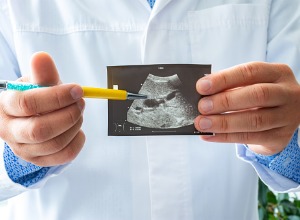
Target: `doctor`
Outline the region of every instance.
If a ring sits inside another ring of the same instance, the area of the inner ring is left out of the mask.
[[[257,174],[273,189],[279,191],[299,191],[299,163],[298,130],[299,86],[293,74],[300,74],[300,22],[300,1],[292,0],[287,4],[280,0],[242,0],[187,1],[157,0],[152,10],[147,0],[122,1],[118,0],[82,1],[38,1],[0,0],[0,68],[1,78],[58,86],[19,93],[8,91],[0,93],[0,133],[3,155],[0,160],[0,200],[9,199],[9,219],[155,219],[220,219],[257,220]],[[196,129],[216,132],[213,138],[192,136],[112,137],[107,137],[107,102],[102,100],[83,100],[79,84],[106,87],[106,65],[151,64],[155,63],[208,63],[213,65],[213,74],[197,82],[197,92],[208,96],[199,102],[199,111],[203,114],[195,119]],[[242,143],[237,145],[238,156],[249,163],[245,163],[236,156],[235,142]]]

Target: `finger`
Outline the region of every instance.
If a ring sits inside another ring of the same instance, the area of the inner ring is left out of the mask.
[[[195,119],[195,125],[196,129],[203,132],[224,133],[247,132],[252,132],[263,131],[272,129],[286,126],[289,121],[288,115],[283,114],[283,109],[274,107],[276,108],[268,108],[252,110],[216,115],[205,116],[201,115]]]
[[[260,132],[249,132],[227,133],[220,133],[213,136],[200,136],[201,139],[209,142],[228,143],[240,143],[247,144],[256,145],[255,152],[260,154],[267,155],[272,155],[278,153],[283,150],[288,143],[292,136],[292,132],[285,132],[289,129],[283,128],[278,128],[274,129]]]
[[[281,105],[285,104],[288,99],[288,95],[280,85],[268,83],[262,84],[257,84],[239,88],[233,90],[229,90],[213,95],[202,98],[199,102],[198,107],[200,113],[204,115],[207,114],[216,114],[231,111],[243,110],[252,108],[281,106]]]
[[[38,144],[25,144],[9,143],[9,145],[13,151],[15,153],[14,154],[27,161],[34,157],[40,156],[44,156],[56,153],[60,151],[68,145],[75,137],[79,131],[81,127],[83,121],[82,116],[77,122],[75,125],[65,132],[58,136],[45,142]]]
[[[273,83],[277,81],[285,75],[292,72],[288,66],[280,64],[273,64],[261,62],[251,62],[249,63],[243,64],[232,67],[206,76],[198,80],[196,84],[196,88],[199,93],[203,95],[207,95],[214,94],[218,92],[226,90],[244,86],[259,83]]]
[[[44,115],[40,115],[24,118],[16,118],[12,120],[8,125],[9,130],[14,131],[10,133],[14,137],[9,138],[12,139],[19,143],[35,144],[44,142],[49,140],[63,133],[75,125],[80,118],[84,107],[84,100],[80,100],[72,105],[54,112],[49,113]]]
[[[16,117],[21,117],[32,116],[45,113],[50,112],[63,108],[72,104],[79,100],[83,97],[83,92],[82,88],[78,85],[74,84],[65,84],[51,87],[34,89],[26,91],[21,92],[11,91],[5,91],[1,98],[2,98],[1,103],[6,103],[2,105],[3,111],[8,115]]]
[[[83,146],[85,141],[85,137],[84,133],[80,130],[76,135],[74,138],[65,148],[58,152],[50,155],[38,157],[35,157],[30,160],[30,162],[36,165],[44,167],[49,166],[55,166],[64,164],[70,162],[75,159],[81,150]]]
[[[50,55],[45,52],[38,52],[34,54],[33,55],[31,59],[31,70],[30,81],[37,84],[42,85],[48,86],[51,85],[55,85],[59,83],[60,79],[59,80],[59,75],[55,64],[53,60]]]

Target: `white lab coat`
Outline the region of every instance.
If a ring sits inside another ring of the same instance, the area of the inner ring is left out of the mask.
[[[212,64],[215,71],[248,61],[258,61],[281,62],[289,64],[296,73],[300,73],[299,28],[299,18],[300,5],[299,0],[251,0],[216,0],[206,1],[186,0],[182,1],[168,0],[157,0],[152,12],[146,0],[88,0],[84,1],[80,0],[0,0],[0,70],[1,78],[13,79],[30,73],[30,57],[34,52],[45,51],[51,54],[56,62],[62,81],[66,83],[73,82],[83,85],[106,87],[106,66],[111,65],[171,63],[185,63]],[[194,219],[215,220],[258,220],[257,207],[257,174],[250,164],[238,159],[234,144],[207,143],[194,136],[107,137],[107,100],[86,100],[83,128],[87,138],[85,146],[78,157],[70,165],[53,168],[45,180],[26,189],[8,180],[1,158],[0,181],[0,198],[8,198],[20,193],[25,192],[9,200],[10,219],[51,220],[107,219],[166,220],[190,220]],[[298,187],[296,183],[278,177],[286,186],[283,190],[288,190]],[[276,188],[276,173],[272,177],[268,176],[271,186]]]

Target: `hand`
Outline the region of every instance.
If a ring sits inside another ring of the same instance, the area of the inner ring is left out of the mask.
[[[195,120],[195,126],[199,131],[215,133],[215,136],[201,136],[203,140],[214,142],[239,143],[249,144],[249,148],[254,152],[266,155],[271,155],[280,152],[286,147],[295,131],[299,125],[300,119],[300,87],[295,78],[292,71],[287,65],[281,64],[274,64],[258,62],[253,62],[236,66],[207,76],[198,80],[196,87],[199,93],[206,96],[199,101],[198,108],[201,114]]]
[[[26,81],[43,85],[55,85],[52,87],[34,89],[22,92],[14,91],[7,91],[0,93],[0,136],[10,147],[17,156],[27,161],[39,166],[52,166],[66,163],[74,159],[82,149],[85,139],[84,133],[80,129],[83,121],[82,114],[84,107],[83,92],[80,86],[75,84],[59,84],[59,76],[55,64],[48,54],[41,52],[34,55],[31,62],[32,72],[31,78],[27,77],[20,78],[21,81]]]

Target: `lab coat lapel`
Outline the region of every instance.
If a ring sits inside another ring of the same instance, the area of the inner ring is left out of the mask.
[[[151,19],[155,16],[165,7],[173,0],[156,0],[156,1],[152,10],[151,16],[150,19]]]
[[[151,15],[150,20],[156,15],[165,7],[168,6],[166,5],[172,1],[173,0],[156,0],[154,5],[153,9],[151,9],[149,3],[148,4],[147,0],[139,0],[140,3],[149,10],[150,13],[151,11]]]
[[[147,0],[139,0],[140,3],[146,8],[147,8],[148,11],[151,12],[151,9],[149,3],[148,4]]]

